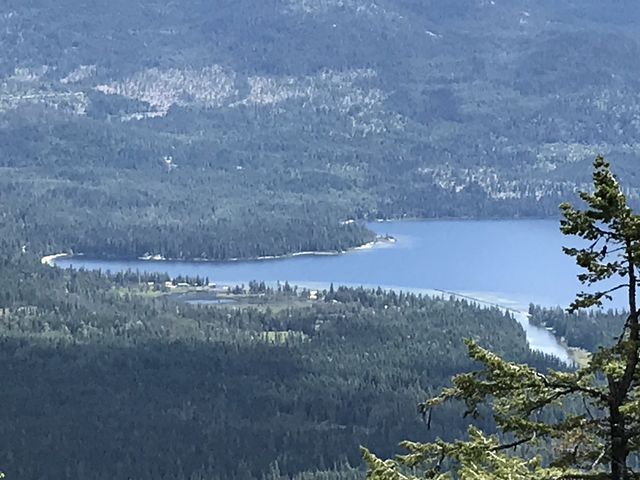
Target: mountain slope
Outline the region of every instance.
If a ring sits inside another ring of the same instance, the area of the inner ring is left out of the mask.
[[[37,207],[10,197],[11,210],[31,215],[44,210],[42,227],[26,229],[27,240],[35,243],[43,232],[60,231],[47,242],[52,246],[96,252],[110,251],[109,245],[91,233],[87,242],[69,237],[86,220],[100,232],[119,232],[142,226],[140,201],[91,202],[96,194],[122,198],[112,179],[135,178],[135,189],[154,210],[147,223],[165,225],[180,223],[193,231],[230,222],[238,233],[248,228],[241,219],[253,214],[261,222],[290,223],[316,217],[327,237],[312,247],[333,249],[367,240],[363,232],[343,236],[340,225],[344,219],[401,216],[523,216],[556,214],[556,205],[588,181],[588,164],[597,153],[607,154],[628,182],[631,197],[636,199],[640,125],[638,20],[640,7],[627,0],[604,6],[596,1],[372,0],[160,1],[82,2],[78,0],[11,2],[0,20],[0,39],[7,52],[0,61],[0,162],[6,187],[41,198]],[[306,246],[299,241],[278,242],[283,233],[277,226],[236,251],[241,256],[290,251]],[[171,248],[163,246],[176,232],[162,226],[151,249],[224,258],[220,245],[206,251],[186,240]],[[60,182],[76,190],[74,202],[56,200],[48,186]],[[183,205],[200,205],[205,197],[226,206],[185,215]],[[242,244],[246,235],[234,234],[226,242]],[[127,254],[142,254],[143,245],[126,249]],[[119,233],[116,244],[127,244]],[[56,217],[55,228],[45,219]]]

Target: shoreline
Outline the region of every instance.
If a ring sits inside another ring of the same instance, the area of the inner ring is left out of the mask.
[[[168,258],[158,254],[148,254],[138,257],[90,257],[95,260],[116,261],[130,261],[134,260],[151,261],[219,263],[234,262],[247,262],[271,260],[278,260],[306,256],[336,256],[359,251],[372,249],[381,244],[392,245],[398,241],[393,236],[378,235],[374,240],[361,245],[338,251],[306,251],[277,255],[269,255],[256,257],[220,259],[200,258]],[[494,221],[547,220],[558,219],[558,216],[534,215],[536,216],[489,216],[485,217],[465,216],[424,217],[404,216],[394,216],[385,218],[361,219],[367,224],[375,224],[401,222],[462,221]],[[42,256],[41,261],[42,265],[55,266],[56,260],[63,258],[85,257],[83,253],[74,254],[64,253]],[[346,220],[343,224],[349,224],[355,220]]]
[[[510,221],[530,221],[561,220],[561,215],[555,215],[512,216],[461,216],[422,217],[410,216],[402,217],[404,216],[368,219],[362,220],[367,224],[389,223],[400,222],[452,222],[461,221],[478,222],[495,221],[499,222]]]
[[[562,347],[564,347],[573,361],[575,366],[586,367],[593,353],[581,347],[574,346],[570,345],[565,337],[558,335],[554,329],[544,324],[538,326],[545,329],[550,332]]]
[[[536,335],[534,331],[547,329],[531,324],[528,312],[516,306],[503,303],[490,298],[437,288],[416,288],[398,285],[384,284],[380,285],[355,283],[351,284],[338,282],[337,285],[342,285],[352,288],[361,287],[371,289],[381,288],[385,290],[400,292],[420,293],[424,295],[446,299],[448,297],[469,302],[480,308],[497,308],[510,316],[523,327],[530,350],[540,352],[554,357],[569,366],[580,364],[579,354],[551,332],[548,333],[554,340],[551,351],[543,343],[535,342]],[[250,260],[238,259],[234,262],[247,261],[264,261],[291,258],[301,256],[335,256],[352,252],[370,250],[380,245],[392,245],[396,242],[382,238],[342,252],[297,252],[286,256],[257,258]],[[328,289],[330,284],[325,282],[311,282],[302,280],[290,279],[289,283],[303,288],[316,289]],[[41,263],[55,267],[55,259],[75,256],[63,253],[43,257]],[[220,278],[218,284],[231,286],[240,282],[230,281]],[[170,262],[176,260],[166,259],[161,260],[155,259],[151,256],[148,262]],[[231,262],[235,260],[228,260],[220,263]],[[189,262],[189,260],[178,260],[182,262]],[[199,259],[204,264],[205,260]]]
[[[147,255],[137,258],[137,260],[147,261],[172,262],[191,262],[214,263],[241,262],[254,262],[259,261],[282,260],[292,258],[308,256],[337,256],[359,251],[369,250],[381,245],[393,245],[398,241],[392,237],[379,236],[374,240],[361,245],[338,251],[307,251],[297,252],[279,255],[269,255],[256,257],[240,258],[236,257],[222,260],[197,258],[195,259],[177,259],[164,257],[158,254],[154,255]]]
[[[193,262],[212,263],[245,262],[250,262],[276,260],[281,260],[298,257],[309,256],[337,256],[360,251],[370,250],[382,245],[393,245],[397,243],[397,239],[389,236],[378,236],[373,240],[364,244],[339,251],[305,251],[279,255],[266,256],[243,258],[231,258],[222,260],[201,258],[188,259],[180,258],[167,258],[159,254],[149,254],[136,258],[136,260],[155,262],[182,262],[189,263]],[[41,264],[56,267],[56,260],[64,258],[84,257],[82,253],[77,254],[60,253],[45,256],[41,258]],[[106,260],[119,261],[126,261],[131,259],[121,258],[110,258]]]
[[[460,293],[444,290],[436,289],[443,297],[447,295],[458,300],[464,300],[486,308],[497,308],[512,316],[521,325],[525,331],[530,350],[553,356],[570,367],[573,366],[584,365],[584,351],[578,348],[570,347],[562,337],[558,337],[555,332],[549,331],[546,327],[533,324],[531,321],[531,315],[526,311],[516,307],[507,306],[491,300]],[[564,351],[566,355],[566,359],[555,353],[550,353],[541,348],[531,343],[532,337],[529,332],[547,330],[556,341],[560,351]]]
[[[70,254],[66,253],[58,253],[56,254],[48,255],[41,258],[41,264],[53,267],[55,266],[55,261],[61,258],[63,258],[71,256]]]

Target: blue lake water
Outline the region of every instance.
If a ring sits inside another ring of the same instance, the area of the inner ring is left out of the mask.
[[[373,223],[370,227],[379,234],[393,236],[397,241],[393,244],[380,244],[370,249],[363,249],[340,255],[299,256],[281,259],[218,263],[163,261],[100,261],[79,257],[56,260],[58,266],[116,271],[131,270],[168,273],[172,276],[183,275],[207,277],[213,282],[224,284],[246,283],[250,280],[270,282],[284,281],[305,286],[350,285],[381,286],[412,291],[436,290],[450,292],[520,311],[526,311],[529,303],[566,307],[581,288],[576,278],[578,270],[573,261],[562,252],[562,246],[576,242],[560,234],[558,220],[465,221],[418,221]],[[566,352],[547,331],[530,326],[523,316],[518,317],[525,327],[531,347],[566,359]]]

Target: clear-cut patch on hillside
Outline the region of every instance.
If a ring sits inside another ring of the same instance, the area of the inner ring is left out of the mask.
[[[122,120],[134,120],[166,115],[172,106],[192,106],[204,108],[236,108],[242,106],[277,107],[276,113],[292,109],[312,110],[316,114],[334,112],[346,119],[351,128],[351,135],[366,135],[402,129],[405,123],[402,116],[385,111],[386,93],[371,84],[378,74],[372,69],[357,69],[342,71],[326,70],[315,75],[299,76],[253,76],[246,78],[246,93],[241,86],[245,81],[234,72],[218,65],[201,69],[171,69],[167,70],[151,69],[140,72],[129,78],[97,86],[95,90],[107,95],[116,95],[149,103],[150,111],[126,115]]]
[[[95,87],[97,91],[110,95],[119,95],[124,97],[143,101],[149,103],[157,114],[164,116],[173,105],[183,106],[194,105],[209,107],[222,107],[226,100],[238,94],[235,85],[235,73],[218,65],[213,66],[198,70],[192,69],[172,69],[162,70],[154,68],[143,71],[130,78]]]
[[[383,7],[376,2],[364,0],[282,0],[284,13],[298,13],[314,15],[326,14],[332,11],[342,11],[346,10],[357,15],[363,15],[376,17],[380,17],[386,19],[397,18],[402,18],[400,15]]]
[[[29,106],[38,106],[78,115],[85,115],[88,104],[87,95],[81,91],[56,90],[45,78],[50,72],[51,68],[44,66],[28,68],[24,67],[16,68],[12,75],[0,79],[0,112],[10,111]]]

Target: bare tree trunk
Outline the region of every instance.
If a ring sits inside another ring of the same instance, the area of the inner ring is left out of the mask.
[[[610,405],[610,431],[612,444],[611,449],[611,476],[612,480],[628,480],[627,460],[628,454],[627,444],[625,436],[625,427],[624,416],[621,414],[617,405]]]
[[[628,295],[629,314],[628,321],[629,335],[628,339],[622,338],[621,341],[626,362],[625,374],[619,381],[609,378],[609,387],[610,393],[609,408],[610,414],[609,423],[611,439],[611,479],[616,480],[627,480],[631,478],[627,464],[627,460],[629,453],[629,439],[627,435],[625,417],[620,411],[626,400],[633,383],[639,361],[640,330],[636,300],[637,281],[631,241],[627,239],[626,248],[628,267],[628,276],[629,284]],[[628,341],[628,346],[623,344]]]

